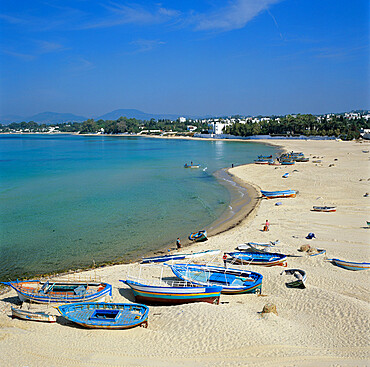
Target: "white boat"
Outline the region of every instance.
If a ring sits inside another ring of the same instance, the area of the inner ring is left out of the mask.
[[[25,310],[23,310],[19,308],[11,307],[12,313],[12,318],[18,318],[23,320],[44,322],[55,323],[56,321],[56,316],[48,314],[49,313],[43,312],[33,312]]]

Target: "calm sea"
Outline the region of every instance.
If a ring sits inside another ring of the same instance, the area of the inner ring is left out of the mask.
[[[174,244],[177,237],[186,238],[190,233],[201,229],[210,224],[224,212],[230,203],[230,192],[211,175],[220,168],[251,162],[259,154],[274,154],[276,149],[255,143],[220,141],[201,141],[127,137],[112,137],[100,136],[90,137],[66,135],[0,135],[0,280],[4,280],[85,267],[110,261],[128,261],[145,253],[160,248],[169,243]],[[201,164],[201,169],[184,169],[183,164],[192,162]]]

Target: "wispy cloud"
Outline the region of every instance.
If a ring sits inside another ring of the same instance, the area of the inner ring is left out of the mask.
[[[157,6],[153,8],[146,8],[138,4],[126,5],[113,2],[102,5],[108,12],[107,16],[80,25],[80,29],[106,28],[126,24],[138,24],[145,25],[163,23],[179,16],[181,14],[178,11]]]
[[[199,31],[228,31],[242,28],[251,20],[263,11],[267,10],[270,6],[284,0],[234,0],[224,7],[205,14],[197,14],[193,16],[193,20],[195,23],[195,29]]]
[[[154,40],[140,39],[132,42],[130,43],[133,45],[137,48],[134,52],[135,53],[147,52],[150,51],[159,46],[165,44],[165,42],[158,40]]]
[[[36,57],[35,55],[29,54],[24,53],[16,52],[9,50],[3,49],[2,51],[3,53],[14,57],[25,61],[31,61],[35,59]]]

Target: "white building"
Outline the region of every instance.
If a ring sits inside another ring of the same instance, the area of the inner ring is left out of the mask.
[[[179,122],[181,123],[185,123],[186,122],[186,118],[184,117],[179,117]]]
[[[229,123],[223,123],[219,121],[218,122],[218,118],[217,121],[211,121],[209,124],[210,128],[211,127],[213,135],[214,134],[222,134],[224,133],[223,130],[225,126],[229,126],[231,125],[230,121]]]

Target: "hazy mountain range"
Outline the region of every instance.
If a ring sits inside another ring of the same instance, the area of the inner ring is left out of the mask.
[[[88,116],[90,117],[76,115],[71,113],[43,112],[30,116],[6,115],[0,116],[0,123],[5,124],[9,124],[13,122],[32,121],[39,123],[50,124],[54,124],[68,122],[81,122],[90,118],[107,120],[116,120],[120,117],[135,118],[141,120],[150,120],[151,118],[158,119],[167,119],[174,120],[183,115],[168,114],[153,114],[147,113],[134,109],[118,109],[100,116]],[[197,118],[197,117],[186,115],[182,116],[189,118]]]

